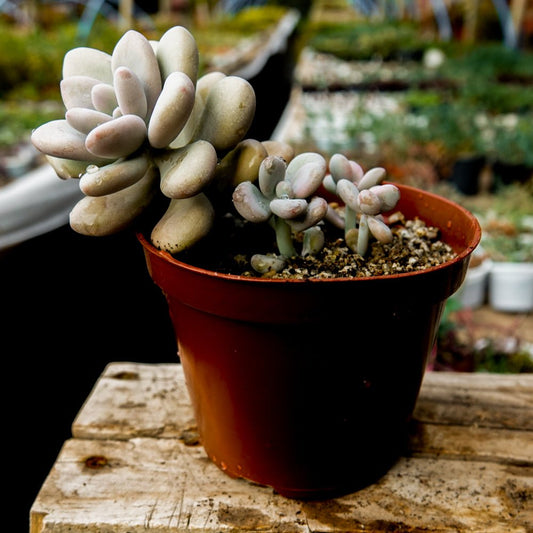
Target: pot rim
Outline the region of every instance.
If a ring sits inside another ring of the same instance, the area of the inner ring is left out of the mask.
[[[241,276],[243,275],[221,273],[192,265],[177,259],[168,252],[157,248],[153,245],[143,232],[137,232],[137,238],[145,250],[178,267],[195,274],[248,283],[288,284],[329,283],[333,282],[338,283],[389,280],[407,278],[440,271],[454,264],[461,263],[471,254],[478,245],[481,239],[481,227],[476,217],[468,210],[455,202],[437,194],[410,186],[396,183],[396,186],[403,190],[433,199],[453,207],[469,220],[472,226],[473,233],[469,243],[452,259],[441,264],[424,269],[410,272],[373,276],[326,278],[317,278],[297,279],[293,278],[281,279]]]

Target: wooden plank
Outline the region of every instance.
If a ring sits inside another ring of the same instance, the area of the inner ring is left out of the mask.
[[[533,374],[503,374],[481,373],[437,372],[426,372],[424,378],[423,387],[439,387],[451,389],[492,391],[496,390],[504,392],[525,392],[529,394],[533,393]]]
[[[74,422],[72,430],[74,438],[129,438],[133,436],[147,436],[176,437],[194,421],[181,364],[154,365],[131,363],[111,363],[104,371]],[[503,428],[533,429],[533,375],[466,374],[442,372],[426,372],[414,416],[417,421],[448,424]]]
[[[473,461],[488,461],[512,465],[526,465],[533,466],[533,432],[513,430],[480,428],[473,426],[463,426],[415,423],[408,446],[410,453],[416,456],[450,458]]]
[[[31,533],[98,532],[115,533],[203,531],[207,532],[244,531],[333,533],[367,531],[414,531],[463,532],[470,531],[524,533],[533,530],[533,432],[518,424],[531,415],[533,376],[513,375],[426,373],[418,404],[410,442],[410,456],[402,458],[379,482],[353,494],[323,502],[301,502],[285,499],[266,487],[230,478],[209,461],[200,445],[190,446],[182,437],[195,424],[182,370],[179,364],[155,365],[128,363],[113,363],[107,366],[73,424],[73,439],[66,442],[31,510]],[[512,413],[502,417],[501,410]]]
[[[416,420],[428,423],[451,424],[484,427],[533,430],[533,375],[522,374],[514,375],[480,374],[437,372],[426,372],[419,399],[414,414]]]
[[[504,376],[481,374],[427,373],[416,408],[409,450],[416,456],[436,456],[475,459],[512,464],[525,464],[533,462],[533,406],[533,376]],[[154,365],[127,363],[112,363],[105,370],[73,424],[72,433],[75,438],[123,440],[138,437],[181,438],[190,430],[194,433],[195,421],[186,388],[182,367],[177,364]]]
[[[77,438],[98,439],[126,439],[146,436],[166,438],[178,438],[185,429],[195,424],[192,409],[186,387],[181,364],[162,364],[156,365],[121,362],[108,364],[72,425],[72,435]]]
[[[267,488],[230,478],[218,470],[206,457],[201,446],[191,447],[173,439],[134,438],[129,441],[87,440],[72,439],[66,442],[31,511],[31,533],[100,532],[112,533],[157,532],[161,533],[246,531],[281,532],[400,532],[415,531],[509,533],[525,533],[532,530],[531,497],[533,490],[533,469],[492,463],[459,461],[431,458],[403,458],[377,483],[354,494],[322,502],[300,502],[283,498]],[[88,458],[100,456],[97,468],[87,468]]]

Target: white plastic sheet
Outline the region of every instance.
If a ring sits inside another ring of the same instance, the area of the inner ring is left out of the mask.
[[[44,165],[0,188],[0,250],[13,246],[31,238],[38,236],[58,228],[67,223],[70,211],[83,196],[77,179],[61,180],[49,165]]]

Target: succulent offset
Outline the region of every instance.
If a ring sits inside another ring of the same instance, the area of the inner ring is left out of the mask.
[[[70,226],[79,233],[96,236],[115,233],[129,227],[156,198],[162,195],[168,199],[168,207],[151,232],[152,244],[173,254],[189,248],[209,233],[216,221],[217,211],[228,207],[230,197],[237,212],[250,222],[268,222],[274,228],[279,254],[257,254],[251,260],[253,268],[259,272],[282,269],[288,256],[316,254],[324,245],[323,223],[331,223],[344,231],[346,243],[355,252],[365,256],[371,235],[382,242],[390,242],[392,234],[381,214],[394,208],[399,198],[399,190],[392,184],[381,184],[385,176],[384,169],[376,168],[364,173],[361,167],[341,154],[334,154],[328,163],[321,154],[310,152],[296,155],[290,145],[269,140],[263,142],[244,138],[253,120],[256,102],[253,88],[245,79],[213,71],[198,78],[199,55],[195,39],[187,29],[177,26],[165,32],[159,41],[149,41],[140,33],[130,29],[117,43],[111,55],[92,48],[75,48],[65,55],[60,90],[66,109],[65,118],[44,124],[32,133],[32,142],[47,158],[60,178],[77,178],[85,196],[70,212]],[[341,198],[346,207],[337,210],[320,195],[320,189]],[[301,251],[296,252],[295,235],[302,235]]]
[[[392,232],[383,219],[382,213],[394,209],[399,199],[399,189],[391,184],[381,184],[385,177],[385,170],[377,167],[365,173],[359,165],[342,154],[334,154],[328,163],[320,154],[310,152],[296,155],[288,164],[280,157],[268,156],[261,163],[258,174],[258,186],[248,180],[239,184],[233,194],[233,202],[240,215],[252,222],[269,222],[275,230],[279,255],[256,254],[251,258],[252,266],[259,272],[282,270],[285,265],[284,259],[298,254],[293,244],[293,234],[303,232],[302,256],[316,253],[321,249],[325,241],[320,222],[325,220],[344,230],[346,244],[354,251],[363,256],[367,253],[370,234],[383,243],[392,242]],[[345,203],[341,214],[316,192],[321,185],[329,192],[339,197]]]
[[[395,207],[400,197],[399,189],[391,184],[382,184],[386,174],[385,169],[376,167],[365,173],[358,163],[348,160],[343,154],[334,154],[330,161],[330,173],[324,180],[324,187],[332,193],[338,196],[345,203],[344,218],[345,239],[349,247],[364,257],[367,251],[371,233],[379,242],[387,243],[392,241],[392,232],[383,219],[382,213],[389,211]],[[359,215],[359,220],[357,225],[357,215]]]
[[[289,257],[297,255],[292,236],[293,232],[304,232],[302,255],[313,253],[322,247],[324,238],[321,230],[317,224],[326,216],[328,205],[326,200],[315,194],[326,174],[328,164],[321,155],[314,153],[304,153],[296,156],[287,164],[285,160],[278,156],[267,156],[261,163],[258,173],[258,186],[250,181],[241,182],[233,191],[233,202],[240,215],[253,222],[269,222],[275,230],[278,249],[283,257]],[[260,255],[252,258],[252,266],[257,270],[262,271],[279,268],[282,264],[278,259]]]

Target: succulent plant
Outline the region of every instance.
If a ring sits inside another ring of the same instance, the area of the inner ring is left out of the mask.
[[[148,40],[140,33],[130,30],[118,41],[111,55],[95,49],[83,47],[72,49],[64,56],[61,95],[66,108],[65,119],[45,123],[32,133],[32,142],[44,154],[60,178],[80,178],[80,188],[86,196],[74,207],[70,215],[70,225],[78,232],[89,235],[106,235],[125,229],[149,206],[160,191],[170,199],[168,209],[151,233],[154,244],[173,253],[191,246],[209,232],[214,220],[214,208],[203,191],[215,177],[220,155],[235,147],[247,133],[255,112],[255,94],[251,85],[244,79],[213,71],[198,79],[199,54],[194,37],[185,27],[177,26],[167,31],[158,42]]]
[[[320,224],[323,219],[344,230],[346,245],[363,257],[367,252],[370,234],[383,243],[390,243],[393,237],[389,226],[385,223],[382,213],[394,209],[399,199],[399,189],[391,184],[381,184],[386,174],[384,169],[377,167],[365,172],[358,164],[339,153],[333,155],[328,164],[321,154],[307,152],[296,156],[287,164],[281,157],[267,156],[261,163],[258,173],[258,185],[250,181],[244,181],[235,188],[233,195],[233,203],[240,215],[252,222],[269,222],[275,230],[277,244],[280,255],[255,254],[252,258],[252,265],[258,272],[279,271],[285,267],[285,258],[297,255],[292,235],[303,232],[302,256],[316,253],[323,247],[325,240]],[[321,187],[339,197],[345,203],[341,214],[316,191]]]
[[[233,191],[233,203],[240,215],[252,222],[269,222],[275,230],[277,245],[281,256],[290,257],[297,255],[292,236],[293,232],[304,232],[302,255],[313,253],[322,247],[325,238],[317,225],[327,213],[328,205],[326,200],[315,194],[326,174],[327,168],[326,160],[319,154],[310,152],[297,155],[288,163],[280,156],[268,156],[261,162],[258,173],[258,185],[250,181],[241,182]],[[260,254],[252,258],[252,266],[257,270],[278,269],[282,267],[282,258],[265,256]]]
[[[400,194],[399,189],[392,184],[382,184],[386,174],[386,170],[380,167],[371,168],[366,174],[356,162],[348,160],[343,154],[335,154],[331,157],[329,167],[331,172],[324,178],[324,187],[330,192],[338,196],[345,204],[344,213],[344,226],[346,243],[352,249],[364,257],[367,252],[370,234],[383,243],[388,243],[392,241],[392,233],[388,225],[384,222],[382,214],[394,208],[399,200]],[[357,216],[360,220],[357,225]]]
[[[182,26],[176,26],[165,33],[158,42],[148,40],[140,33],[130,29],[117,43],[111,55],[92,48],[76,48],[65,54],[60,92],[66,108],[65,119],[47,122],[32,133],[32,143],[44,153],[60,178],[77,178],[85,197],[76,204],[70,213],[70,226],[79,233],[97,236],[118,232],[131,225],[156,198],[167,197],[167,209],[151,232],[151,241],[157,247],[174,254],[190,248],[209,233],[216,221],[216,212],[227,210],[230,196],[237,213],[251,222],[269,222],[275,231],[279,254],[256,254],[251,265],[259,272],[282,269],[286,258],[298,255],[294,244],[296,235],[303,236],[300,255],[316,254],[323,246],[325,239],[322,227],[326,220],[344,230],[346,243],[355,252],[365,256],[370,235],[383,242],[389,242],[393,235],[380,214],[393,208],[400,197],[398,189],[390,184],[382,184],[386,172],[379,167],[364,173],[361,167],[341,154],[334,154],[328,163],[321,154],[309,152],[296,155],[291,147],[285,143],[244,139],[254,117],[256,103],[254,90],[247,80],[213,71],[198,78],[199,55],[194,36]],[[346,204],[342,211],[335,209],[319,192],[320,188],[336,195]]]

